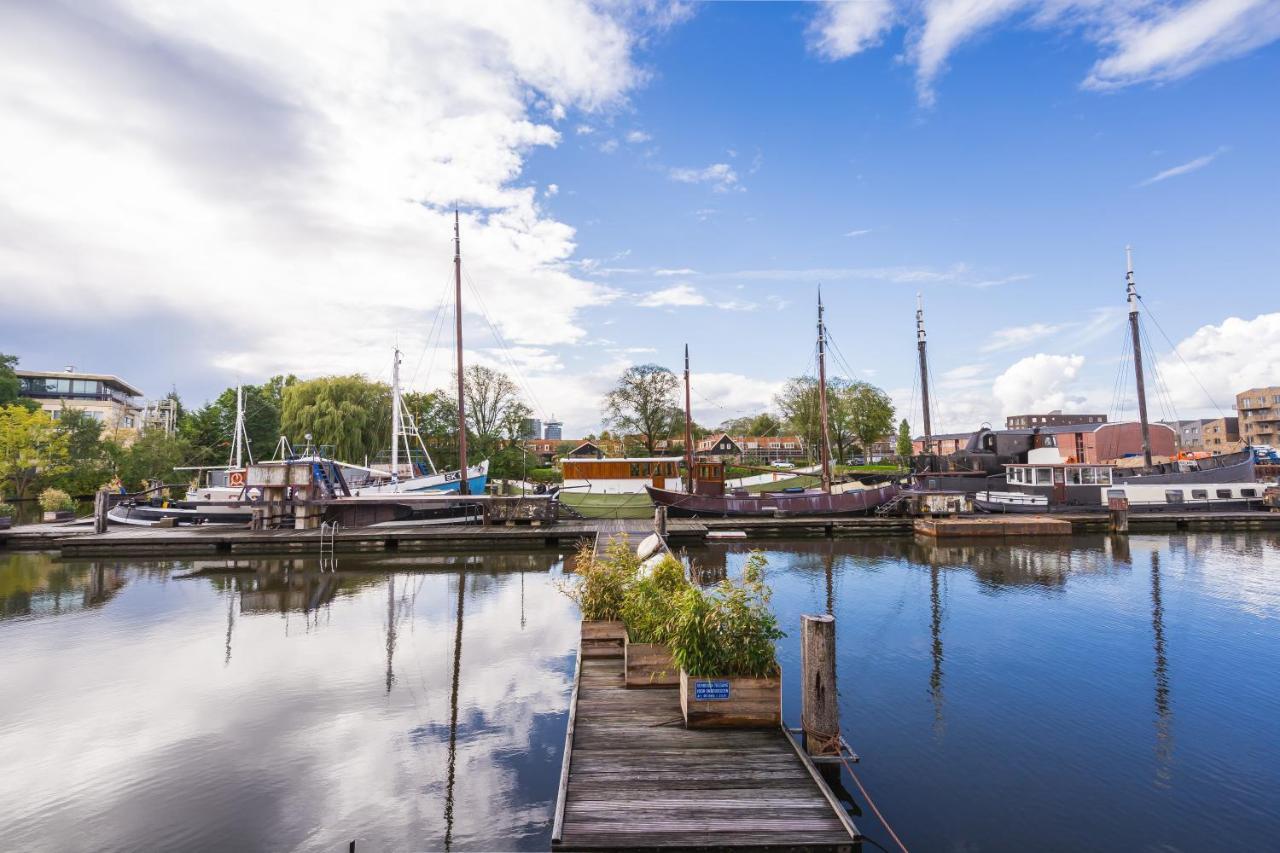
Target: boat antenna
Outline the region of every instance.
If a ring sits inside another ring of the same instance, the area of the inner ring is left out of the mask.
[[[1136,388],[1143,449],[1144,465],[1149,469],[1153,466],[1152,458],[1140,336],[1138,298],[1133,268],[1131,247],[1126,245],[1126,259],[1127,263],[1126,284],[1136,381]]]
[[[469,494],[467,451],[467,438],[465,404],[465,387],[463,353],[462,286],[462,266],[460,244],[460,221],[458,209],[455,205],[455,331],[456,351],[459,465],[460,476],[459,493],[463,495]]]
[[[923,409],[923,453],[929,454],[932,441],[927,360],[927,347],[922,294],[918,292],[917,297],[916,323],[917,327],[917,341]]]
[[[824,310],[819,285],[818,294],[817,344],[818,351],[820,424],[821,434],[819,445],[821,468],[821,485],[824,492],[831,492],[831,476],[826,379],[825,360],[825,327],[823,319]]]
[[[685,456],[688,479],[687,490],[691,495],[694,491],[694,477],[691,414],[690,365],[688,344],[686,342],[684,350],[684,377],[685,405],[685,425],[684,434]]]

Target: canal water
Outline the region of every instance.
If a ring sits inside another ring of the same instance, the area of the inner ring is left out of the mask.
[[[578,634],[575,608],[558,590],[562,556],[538,552],[458,557],[340,558],[336,573],[301,559],[64,561],[33,554],[0,554],[0,838],[14,850],[347,850],[494,850],[547,849]],[[774,607],[789,636],[780,642],[788,718],[798,720],[799,615],[832,610],[837,618],[842,723],[861,760],[857,774],[908,847],[916,851],[1137,850],[1276,850],[1280,812],[1280,536],[1252,534],[1189,534],[945,545],[902,539],[767,542]],[[692,555],[710,574],[741,571],[745,548],[702,549]],[[891,842],[846,774],[859,828],[888,848]]]

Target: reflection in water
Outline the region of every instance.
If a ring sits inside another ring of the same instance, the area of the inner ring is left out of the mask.
[[[942,607],[939,589],[939,567],[930,566],[930,598],[931,650],[932,666],[929,684],[929,691],[934,707],[934,736],[940,736],[944,729],[943,704],[943,646],[941,634]]]
[[[387,625],[385,646],[386,650],[385,685],[385,691],[389,696],[395,679],[393,665],[396,637],[395,590],[395,576],[391,575],[387,580]]]
[[[451,850],[454,818],[454,789],[456,774],[456,757],[458,714],[458,695],[462,646],[465,576],[459,573],[457,581],[457,609],[455,619],[455,629],[453,663],[450,703],[450,724],[445,804],[444,809],[445,827],[444,847],[446,851]]]
[[[227,594],[227,626],[225,642],[224,668],[230,665],[232,652],[232,640],[234,627],[235,617],[234,605],[236,596],[234,590],[229,590]]]
[[[1155,665],[1156,749],[1157,763],[1157,782],[1167,788],[1172,782],[1173,741],[1172,736],[1172,713],[1169,698],[1170,690],[1166,652],[1162,597],[1159,552],[1152,550],[1151,576],[1152,626],[1154,638]]]
[[[51,560],[44,553],[19,553],[0,557],[0,619],[64,614],[87,608],[97,608],[109,602],[127,582],[129,573],[124,564],[96,562],[77,564],[73,566]]]

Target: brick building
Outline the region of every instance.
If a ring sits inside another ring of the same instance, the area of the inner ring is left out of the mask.
[[[1238,416],[1239,436],[1242,441],[1251,445],[1280,445],[1280,386],[1270,386],[1246,390],[1236,395],[1236,407]]]

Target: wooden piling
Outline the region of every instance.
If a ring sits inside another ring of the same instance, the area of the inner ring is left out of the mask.
[[[1119,497],[1109,498],[1108,505],[1110,520],[1110,531],[1117,533],[1127,533],[1129,529],[1129,502],[1127,498]]]
[[[95,494],[94,503],[94,534],[102,534],[106,533],[108,528],[109,494],[106,490],[100,490]]]
[[[811,755],[828,755],[839,754],[840,735],[836,672],[835,620],[831,614],[801,616],[801,668],[802,696],[801,719],[806,750]]]
[[[654,519],[654,529],[658,536],[665,539],[667,535],[667,506],[660,505],[655,508]]]

